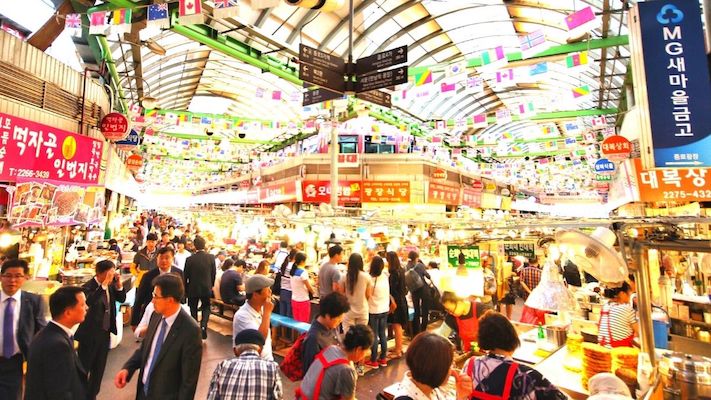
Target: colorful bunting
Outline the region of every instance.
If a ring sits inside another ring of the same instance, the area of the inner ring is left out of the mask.
[[[577,99],[581,99],[589,95],[590,95],[590,90],[589,85],[581,85],[583,86],[576,87],[572,89],[573,98]]]
[[[433,78],[432,75],[432,71],[428,69],[424,70],[426,71],[416,73],[414,76],[415,82],[415,86],[421,86],[427,84],[432,83]]]
[[[102,35],[106,33],[107,29],[106,21],[107,13],[106,11],[100,11],[89,14],[90,20],[90,24],[89,33],[95,35]]]
[[[499,67],[505,65],[508,61],[506,58],[504,51],[503,46],[497,46],[496,48],[485,51],[481,54],[481,58],[482,66],[490,68],[494,68]]]
[[[73,13],[65,15],[65,29],[69,32],[71,36],[78,37],[82,36],[82,26],[81,15],[77,13]]]
[[[593,117],[591,120],[591,124],[594,129],[601,129],[607,126],[606,116],[596,116],[598,117]]]
[[[546,40],[546,35],[542,28],[527,35],[520,37],[520,46],[522,54],[522,58],[526,59],[531,57],[543,51],[547,50],[550,46]]]
[[[131,31],[132,9],[124,8],[113,11],[111,19],[111,27],[110,29],[112,34],[120,34],[129,32]]]
[[[440,86],[440,93],[446,97],[450,97],[456,94],[456,84],[454,83],[442,82]]]
[[[466,86],[465,91],[469,94],[478,94],[484,92],[484,81],[481,77],[477,76],[473,76],[466,79]]]
[[[239,0],[212,0],[214,4],[213,13],[214,18],[222,19],[234,17],[239,15]]]
[[[588,51],[581,51],[583,52],[575,53],[571,54],[566,57],[566,62],[567,68],[571,68],[588,65]]]
[[[571,36],[577,36],[594,28],[598,22],[591,5],[571,14],[565,18],[565,23]]]
[[[445,75],[449,78],[453,78],[461,76],[461,75],[466,73],[466,68],[464,63],[453,63],[448,65],[445,71]]]
[[[503,107],[502,107],[496,110],[496,123],[499,124],[504,124],[512,122],[512,118],[511,113],[507,108]]]
[[[435,121],[435,131],[441,132],[445,132],[447,129],[447,124],[445,120],[439,120]]]
[[[546,62],[541,62],[530,67],[529,70],[529,76],[539,78],[543,78],[544,75],[548,73],[548,63]]]
[[[505,87],[510,86],[514,86],[516,82],[515,80],[514,69],[510,68],[496,72],[496,82],[498,86]]]
[[[517,114],[522,118],[528,118],[536,115],[535,107],[533,102],[528,102],[524,103],[519,103],[516,109]]]
[[[202,8],[201,0],[179,0],[179,16],[178,20],[181,25],[203,24],[204,18],[202,14]]]
[[[476,129],[480,128],[484,128],[488,126],[487,117],[486,113],[480,113],[482,114],[477,114],[472,117],[473,128]]]
[[[574,136],[580,134],[582,130],[580,126],[577,122],[573,121],[569,121],[571,122],[566,122],[564,123],[564,127],[566,134],[570,136]]]
[[[280,91],[273,91],[272,94],[271,99],[276,101],[281,100],[282,94],[282,92]]]
[[[164,29],[170,27],[170,22],[168,14],[168,3],[163,3],[161,4],[152,4],[148,6],[147,19],[147,26],[152,27]]]

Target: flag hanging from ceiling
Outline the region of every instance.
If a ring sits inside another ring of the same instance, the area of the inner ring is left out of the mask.
[[[548,63],[546,62],[541,62],[530,67],[529,70],[529,76],[534,77],[537,79],[541,79],[545,77],[545,76],[548,72]]]
[[[273,91],[272,94],[272,100],[281,100],[282,94],[282,92],[280,91]]]
[[[120,34],[130,32],[131,30],[132,10],[130,9],[124,8],[113,11],[111,18],[111,23],[110,30],[112,34]]]
[[[455,95],[456,93],[456,84],[452,82],[453,83],[446,82],[442,82],[440,86],[440,94],[445,97],[451,97]]]
[[[578,36],[586,32],[591,30],[597,26],[597,19],[591,6],[588,6],[567,16],[565,19],[565,23],[571,37]]]
[[[71,36],[78,37],[82,37],[82,28],[81,15],[77,13],[73,13],[65,15],[65,29],[69,32]]]
[[[507,108],[503,107],[502,107],[496,110],[496,123],[499,124],[504,124],[512,122],[512,117],[511,113]]]
[[[524,36],[520,37],[520,46],[522,54],[522,58],[526,59],[531,57],[539,53],[548,49],[550,45],[546,40],[546,36],[543,28],[538,30]]]
[[[454,63],[450,64],[446,67],[445,72],[446,77],[450,78],[459,77],[464,74],[466,73],[465,63],[458,62],[460,63]]]
[[[577,121],[568,121],[570,122],[565,122],[564,127],[566,135],[572,136],[580,134],[583,131]]]
[[[147,27],[170,28],[170,22],[168,14],[168,3],[163,3],[161,4],[152,4],[148,6],[147,19]]]
[[[139,103],[138,102],[134,102],[130,104],[128,108],[129,112],[134,115],[141,115],[143,110]]]
[[[485,51],[481,53],[481,62],[483,67],[492,68],[497,68],[506,65],[507,61],[504,51],[503,46],[497,46],[496,48]]]
[[[184,25],[201,24],[204,22],[204,18],[202,14],[202,7],[201,0],[179,0],[179,16],[178,20],[180,24]]]
[[[435,131],[442,132],[446,132],[447,130],[447,124],[445,120],[439,120],[435,121]]]
[[[603,116],[599,116],[591,118],[591,124],[594,129],[601,129],[607,126],[607,123],[606,118],[603,114]]]
[[[105,34],[107,30],[106,19],[108,13],[104,11],[100,11],[89,14],[90,20],[90,25],[89,32],[90,34],[99,35]]]
[[[415,82],[415,86],[420,86],[431,83],[433,79],[431,70],[427,69],[426,69],[422,72],[417,72],[414,76]]]
[[[460,118],[455,120],[455,128],[461,132],[467,129],[467,122],[465,118]]]
[[[503,140],[513,140],[513,134],[511,132],[505,131],[507,132],[503,132],[501,136]]]
[[[557,141],[553,140],[549,141],[544,142],[544,146],[545,150],[550,151],[554,151],[558,149]]]
[[[577,142],[576,138],[572,137],[567,137],[569,138],[565,138],[565,145],[568,147],[572,147],[576,145],[577,143]]]
[[[478,94],[484,92],[484,81],[481,77],[477,76],[467,77],[465,87],[466,93],[471,94]]]
[[[525,102],[517,105],[516,110],[517,114],[522,118],[528,118],[536,115],[535,107],[533,102]]]
[[[255,91],[255,97],[258,98],[263,98],[265,93],[265,89],[260,87],[257,87]]]
[[[484,128],[488,126],[487,117],[486,113],[480,113],[482,114],[477,114],[472,117],[472,121],[473,125],[472,128],[476,129],[480,128]]]
[[[588,51],[584,51],[580,52],[571,54],[566,57],[566,64],[567,68],[573,68],[583,66],[587,66],[588,62]]]
[[[289,102],[296,103],[301,103],[303,99],[303,96],[301,92],[299,91],[294,91],[289,94]]]
[[[553,126],[549,125],[544,125],[542,126],[541,127],[541,132],[543,136],[557,136],[557,134],[556,130]]]
[[[221,19],[234,17],[239,15],[239,0],[212,0],[214,4],[213,13],[214,18]]]
[[[503,87],[514,86],[516,82],[515,83],[515,78],[514,69],[510,68],[502,70],[496,72],[496,80],[497,86]]]
[[[572,89],[573,98],[578,99],[582,99],[590,95],[590,90],[589,85],[583,85]]]

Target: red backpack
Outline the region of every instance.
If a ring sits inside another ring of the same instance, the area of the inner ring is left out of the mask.
[[[316,382],[313,395],[313,400],[317,400],[319,399],[322,382],[325,375],[326,370],[334,365],[347,364],[350,362],[346,359],[342,358],[335,359],[330,362],[327,361],[323,354],[328,347],[326,347],[314,358],[321,363],[322,367]],[[295,399],[298,400],[310,400],[302,391],[300,385],[295,390]]]
[[[307,337],[307,333],[302,333],[294,343],[291,348],[282,361],[280,365],[280,369],[288,379],[289,379],[293,382],[302,380],[306,371],[304,371],[302,359],[303,351],[303,343]]]

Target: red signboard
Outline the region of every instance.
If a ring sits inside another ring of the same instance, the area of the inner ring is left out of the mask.
[[[431,173],[431,177],[434,179],[446,180],[447,178],[447,172],[445,169],[441,168],[435,168]]]
[[[355,167],[359,166],[359,158],[357,153],[345,153],[341,154],[338,154],[338,163],[339,167]]]
[[[139,170],[143,165],[143,159],[140,155],[136,154],[133,154],[126,159],[126,166],[129,171],[135,172]]]
[[[678,202],[711,201],[711,169],[707,168],[683,168],[644,170],[640,159],[634,160],[640,197],[640,201],[645,202],[666,202],[673,201]]]
[[[122,140],[129,134],[129,122],[126,116],[116,112],[112,112],[103,117],[100,123],[100,129],[103,135],[109,140]]]
[[[269,183],[271,184],[264,184],[259,191],[259,203],[278,203],[295,202],[300,201],[300,185],[298,180],[291,181],[277,184]]]
[[[53,180],[63,182],[69,182],[80,185],[97,185],[99,180],[99,169],[102,156],[103,142],[98,140],[6,114],[0,112],[0,180],[15,182],[19,178],[41,181]]]
[[[607,138],[602,142],[601,149],[603,155],[609,159],[624,159],[628,158],[631,153],[633,147],[630,141],[624,137],[619,135],[615,135]]]
[[[410,203],[410,182],[404,181],[363,181],[362,203],[372,202],[391,203]]]
[[[461,202],[460,188],[458,187],[431,182],[429,181],[427,202],[431,204],[459,205]]]
[[[481,190],[477,190],[468,188],[464,188],[462,198],[462,205],[468,206],[472,208],[481,208],[481,197],[482,195]]]
[[[303,181],[302,188],[303,202],[308,203],[330,203],[330,198],[331,188],[330,181]],[[352,203],[361,203],[361,197],[362,185],[360,181],[339,181],[338,194],[338,200],[339,204]]]
[[[477,180],[473,180],[475,181],[472,181],[472,188],[480,192],[484,189],[484,185],[482,181]]]

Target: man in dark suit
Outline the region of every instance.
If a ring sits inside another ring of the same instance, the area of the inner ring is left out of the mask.
[[[0,399],[20,399],[23,370],[22,372],[22,362],[27,359],[30,343],[35,334],[47,325],[44,303],[39,295],[20,290],[30,272],[26,261],[18,259],[12,259],[4,262],[0,268],[0,282],[2,289],[0,296],[0,344],[2,344],[2,353],[0,353]]]
[[[136,400],[192,400],[196,390],[201,365],[202,347],[200,336],[200,329],[197,324],[181,307],[181,300],[184,296],[184,288],[182,280],[174,274],[163,274],[154,279],[153,303],[155,312],[149,324],[145,339],[116,376],[114,382],[118,389],[124,388],[135,372],[140,369]]]
[[[191,315],[197,321],[198,301],[200,304],[200,310],[202,315],[200,323],[203,340],[207,338],[207,326],[210,314],[210,302],[211,290],[214,285],[216,277],[216,268],[214,256],[205,252],[206,241],[202,237],[196,236],[194,243],[197,252],[191,256],[187,258],[184,270],[184,276],[186,292]]]
[[[77,324],[83,322],[87,313],[86,297],[81,287],[65,286],[60,288],[50,296],[49,302],[52,319],[49,324],[37,334],[30,344],[26,380],[25,400],[81,400],[87,398],[87,387],[88,377],[75,350],[71,328]]]
[[[75,338],[79,343],[78,354],[83,366],[89,371],[88,399],[95,399],[100,390],[101,383],[105,368],[110,344],[110,333],[117,334],[116,317],[116,301],[123,303],[126,299],[126,294],[119,276],[116,272],[115,264],[110,260],[101,260],[96,265],[96,277],[82,286],[86,296],[89,309],[86,318],[79,326],[75,334]]]
[[[173,273],[178,275],[182,280],[183,274],[181,270],[173,266],[174,254],[173,248],[168,246],[158,250],[157,261],[157,267],[145,273],[143,278],[137,289],[132,312],[131,321],[131,327],[135,330],[142,318],[146,306],[151,302],[153,290],[153,281],[157,276],[168,273]]]

